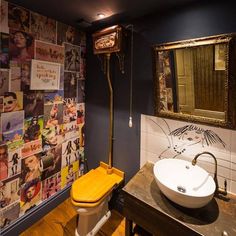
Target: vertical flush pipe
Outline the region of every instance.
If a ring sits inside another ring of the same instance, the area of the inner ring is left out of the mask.
[[[113,90],[110,77],[110,53],[106,54],[106,75],[108,83],[110,94],[110,107],[109,111],[110,115],[109,120],[109,146],[108,163],[108,169],[107,173],[110,174],[112,173],[113,157],[113,132],[114,128],[113,115],[114,112],[113,107]]]

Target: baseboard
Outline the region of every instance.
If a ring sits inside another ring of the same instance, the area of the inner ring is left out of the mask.
[[[3,236],[17,236],[31,226],[45,215],[55,208],[56,207],[70,196],[70,190],[71,186],[68,186],[47,200],[42,203],[38,206],[34,208],[28,213],[24,215],[11,224],[7,227],[0,231],[0,235]]]

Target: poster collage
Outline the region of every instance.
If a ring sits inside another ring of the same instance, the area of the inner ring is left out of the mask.
[[[21,216],[29,212],[41,203],[69,185],[84,172],[84,135],[85,113],[85,64],[86,42],[85,33],[78,31],[74,28],[16,5],[0,0],[0,136],[0,230],[2,230]]]
[[[173,96],[173,73],[171,69],[171,62],[172,56],[169,50],[162,51],[158,51],[158,59],[159,57],[158,64],[158,73],[160,93],[160,110],[165,111],[174,111]]]

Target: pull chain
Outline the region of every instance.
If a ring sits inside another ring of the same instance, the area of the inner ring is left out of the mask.
[[[133,25],[130,25],[131,29],[131,56],[130,61],[131,59],[130,66],[130,97],[129,101],[130,99],[129,110],[129,127],[132,128],[133,124],[132,119],[132,115],[133,99]]]

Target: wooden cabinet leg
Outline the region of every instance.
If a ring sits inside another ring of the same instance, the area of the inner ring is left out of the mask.
[[[133,234],[133,221],[126,218],[125,219],[125,236],[132,236]]]

